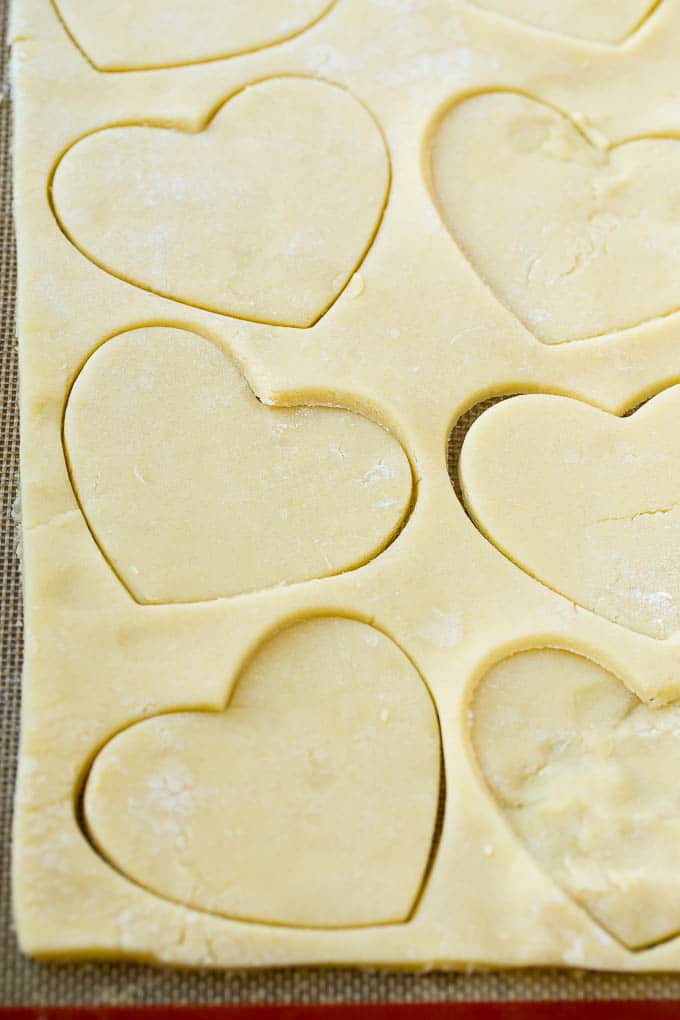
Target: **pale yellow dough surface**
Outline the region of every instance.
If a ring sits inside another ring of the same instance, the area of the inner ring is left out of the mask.
[[[151,0],[121,0],[113,4],[106,0],[53,0],[56,9],[74,40],[95,67],[101,70],[118,71],[163,67],[212,60],[268,46],[290,38],[310,26],[331,7],[333,0],[258,0],[254,17],[253,0]]]
[[[614,5],[589,0],[493,0],[473,0],[478,6],[550,32],[557,32],[591,41],[611,44],[620,42],[633,33],[655,6],[654,0],[620,0]]]
[[[69,395],[64,422],[64,444],[80,506],[102,550],[136,600],[145,604],[200,601],[342,572],[372,557],[391,539],[408,512],[412,489],[411,468],[401,446],[385,430],[355,413],[328,408],[274,409],[260,404],[230,357],[206,339],[185,331],[152,327],[121,334],[101,346],[86,363]]]
[[[388,180],[387,154],[378,128],[366,110],[342,90],[306,79],[284,76],[253,85],[225,103],[201,131],[193,133],[158,127],[125,126],[92,133],[70,148],[56,168],[52,188],[55,213],[66,233],[86,255],[125,280],[185,303],[244,318],[295,326],[310,326],[336,298],[359,263],[382,215]]]
[[[680,920],[680,822],[677,815],[677,792],[672,778],[680,767],[680,710],[676,705],[656,710],[641,703],[616,678],[586,659],[561,651],[526,651],[503,661],[487,673],[479,687],[474,704],[474,741],[487,781],[516,832],[554,878],[574,895],[603,926],[633,948],[663,940],[676,934]]]
[[[680,630],[680,448],[677,431],[680,414],[680,387],[672,387],[655,397],[629,417],[621,419],[568,398],[538,395],[521,396],[504,401],[480,417],[467,435],[460,461],[460,476],[467,507],[488,538],[528,572],[577,603],[620,624],[656,638],[668,638]]]
[[[461,102],[445,114],[433,135],[431,179],[442,217],[478,272],[503,302],[546,344],[602,335],[676,310],[680,289],[680,142],[674,139],[640,139],[609,148],[597,134],[591,141],[573,120],[544,104],[513,91],[485,93]]]
[[[14,0],[12,29],[22,435],[21,500],[26,629],[22,733],[13,848],[14,915],[22,950],[43,958],[114,958],[195,967],[249,967],[315,964],[411,967],[570,966],[617,970],[680,971],[680,808],[677,797],[680,684],[680,395],[680,4],[361,0],[302,2],[118,4]],[[513,395],[495,407],[466,416],[480,400]]]
[[[169,898],[217,913],[261,922],[326,927],[379,924],[404,920],[414,905],[426,867],[437,810],[439,767],[438,727],[430,696],[413,666],[388,638],[364,624],[349,620],[322,618],[292,625],[265,644],[245,668],[223,713],[174,713],[138,723],[112,739],[98,755],[85,786],[84,809],[87,828],[104,854],[128,876]]]

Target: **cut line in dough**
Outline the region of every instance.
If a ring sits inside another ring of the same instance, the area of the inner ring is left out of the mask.
[[[464,504],[475,525],[499,551],[535,579],[579,605],[618,624],[656,639],[667,639],[680,630],[680,544],[677,537],[680,514],[680,462],[675,424],[680,403],[680,385],[662,391],[625,416],[617,416],[569,397],[540,394],[517,395],[501,401],[478,417],[463,440],[458,468]]]
[[[331,308],[363,261],[380,226],[390,186],[390,162],[383,134],[371,113],[344,88],[304,76],[289,75],[264,79],[246,86],[219,103],[198,130],[190,131],[174,126],[130,123],[101,128],[73,142],[57,160],[47,189],[56,222],[68,240],[95,265],[127,283],[175,301],[221,315],[272,325],[310,328]]]
[[[448,434],[446,456],[447,454],[447,471],[455,494],[461,506],[469,516],[465,503],[460,482],[459,469],[459,464],[462,447],[468,432],[479,417],[498,403],[512,396],[518,395],[518,392],[506,392],[495,395],[486,396],[474,403],[457,417]]]
[[[680,927],[680,817],[674,780],[680,766],[680,705],[653,708],[640,701],[616,676],[579,654],[559,649],[527,649],[499,661],[483,675],[473,691],[469,715],[472,740],[480,771],[500,811],[522,843],[554,881],[567,891],[595,920],[630,950],[639,951],[676,937]]]
[[[596,45],[619,46],[633,38],[647,23],[664,0],[626,0],[618,3],[615,11],[607,0],[568,0],[556,3],[543,0],[471,0],[472,4],[481,9],[529,28],[570,39],[588,42]]]
[[[55,14],[72,43],[95,71],[112,73],[152,71],[223,60],[279,45],[306,32],[328,14],[338,0],[261,0],[257,0],[257,13],[253,14],[241,0],[164,0],[121,0],[113,5],[106,0],[51,0]]]
[[[172,327],[150,326],[119,334],[97,348],[77,375],[65,404],[63,446],[74,492],[93,537],[112,570],[137,602],[148,604],[204,601],[337,574],[359,567],[378,555],[401,531],[411,510],[414,490],[411,464],[400,443],[380,425],[355,411],[311,406],[276,408],[261,404],[227,351],[198,334]]]
[[[350,618],[321,616],[291,623],[262,641],[240,671],[227,705],[220,711],[185,711],[148,718],[117,733],[98,751],[83,784],[81,813],[88,837],[108,862],[130,880],[163,897],[202,911],[256,923],[314,928],[342,928],[404,923],[412,915],[427,877],[435,847],[442,770],[440,732],[434,702],[418,670],[392,640],[374,627]]]
[[[680,140],[670,136],[642,136],[611,144],[585,121],[579,123],[546,102],[526,93],[508,89],[477,92],[449,103],[431,125],[425,144],[432,198],[455,243],[492,293],[540,341],[549,345],[596,338],[627,330],[674,314],[680,305],[680,271],[675,253],[680,244]]]

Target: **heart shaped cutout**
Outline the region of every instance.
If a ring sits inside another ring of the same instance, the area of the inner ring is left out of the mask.
[[[213,312],[276,325],[310,327],[330,308],[363,258],[379,225],[389,186],[389,164],[383,138],[372,116],[344,89],[309,79],[291,77],[271,79],[246,88],[226,102],[200,132],[135,125],[102,129],[73,144],[58,163],[51,186],[53,210],[65,234],[88,258],[113,275],[154,293]]]
[[[105,71],[146,70],[214,60],[253,51],[290,39],[312,25],[331,8],[333,0],[258,0],[257,5],[244,4],[242,0],[129,0],[112,4],[107,0],[53,0],[55,7],[71,36],[95,68]]]
[[[244,667],[227,707],[221,712],[183,712],[156,717],[136,724],[112,738],[97,755],[84,788],[83,807],[87,830],[100,852],[132,880],[169,899],[212,913],[258,922],[313,927],[342,927],[404,922],[415,905],[430,855],[437,811],[440,770],[439,730],[433,703],[418,672],[392,641],[370,626],[352,620],[326,617],[296,623],[267,641]]]
[[[482,414],[470,429],[461,449],[459,472],[465,505],[482,532],[504,553],[528,573],[576,603],[619,624],[661,640],[680,630],[680,463],[677,422],[680,411],[680,386],[662,392],[629,417],[619,418],[570,398],[530,394],[504,400]]]
[[[409,510],[412,487],[410,464],[400,444],[385,429],[356,413],[330,408],[273,409],[260,404],[232,360],[214,344],[185,330],[151,327],[124,333],[100,346],[85,364],[70,393],[65,413],[64,443],[75,493],[95,539],[131,595],[142,604],[200,601],[334,574],[360,565],[381,551],[397,532]]]
[[[429,151],[432,193],[443,220],[467,258],[498,299],[544,343],[553,344],[598,336],[633,327],[676,311],[680,303],[680,269],[676,253],[680,244],[680,142],[669,138],[643,138],[607,148],[594,146],[571,119],[542,103],[513,91],[481,93],[449,107],[431,133]]]
[[[564,0],[558,3],[547,3],[543,0],[473,0],[474,5],[534,27],[553,33],[604,44],[617,44],[623,42],[639,29],[663,0],[618,0],[617,5],[591,0]]]
[[[608,931],[631,949],[641,949],[674,936],[680,929],[680,822],[675,777],[680,769],[680,706],[650,708],[629,692],[615,676],[579,655],[557,650],[529,650],[501,661],[480,680],[470,712],[474,747],[485,780],[515,833],[548,873]]]

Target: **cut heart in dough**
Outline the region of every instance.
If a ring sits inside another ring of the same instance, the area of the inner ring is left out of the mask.
[[[116,0],[53,0],[55,6],[73,38],[96,68],[107,71],[146,69],[212,60],[254,50],[280,42],[299,33],[319,19],[332,5],[332,0],[231,0]]]
[[[131,879],[165,897],[204,910],[246,920],[299,926],[330,927],[369,925],[405,921],[416,902],[432,847],[440,779],[439,729],[432,701],[419,673],[392,641],[370,626],[351,620],[325,617],[294,624],[265,643],[244,668],[225,711],[169,714],[138,723],[112,738],[96,758],[85,787],[83,803],[87,831],[102,854]]]
[[[382,136],[370,113],[346,91],[311,78],[275,78],[250,86],[224,104],[200,132],[136,125],[99,130],[73,145],[58,164],[52,183],[53,209],[62,228],[71,241],[100,267],[137,286],[196,307],[251,320],[298,327],[310,327],[334,302],[366,253],[380,220],[389,185],[389,163]]]
[[[680,930],[680,807],[676,778],[680,771],[680,706],[652,709],[638,700],[615,676],[581,656],[558,650],[530,650],[501,661],[486,674],[475,693],[471,715],[474,744],[483,775],[513,829],[552,878],[581,903],[600,924],[630,948],[638,949],[671,937]]]
[[[677,424],[680,413],[680,386],[664,391],[627,418],[620,418],[569,398],[544,395],[524,395],[505,400],[484,413],[471,428],[463,444],[458,470],[466,507],[482,531],[503,552],[526,571],[575,602],[615,622],[656,638],[666,638],[680,629],[680,439]]]
[[[572,120],[550,107],[524,95],[508,91],[479,94],[450,107],[436,124],[429,141],[432,194],[446,225],[468,259],[495,294],[541,341],[551,344],[603,335],[674,312],[680,304],[680,142],[671,138],[639,139],[608,148],[594,146]]]
[[[125,333],[105,343],[88,360],[72,388],[65,413],[64,440],[75,491],[92,532],[116,572],[137,602],[194,602],[333,574],[355,567],[377,554],[397,532],[409,509],[412,489],[411,466],[400,444],[386,430],[358,414],[331,408],[274,409],[259,403],[233,361],[214,344],[188,331],[152,326]]]
[[[659,0],[617,0],[615,5],[607,0],[537,0],[473,0],[475,5],[550,32],[606,44],[615,44],[623,41],[639,28],[659,4]]]

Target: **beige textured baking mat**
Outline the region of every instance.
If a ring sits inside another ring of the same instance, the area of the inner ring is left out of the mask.
[[[2,463],[0,469],[3,522],[0,544],[2,558],[0,616],[2,651],[2,674],[0,678],[0,1003],[8,1005],[215,1003],[294,1003],[527,999],[680,998],[680,976],[633,976],[549,971],[411,974],[335,969],[297,969],[263,972],[193,972],[116,964],[43,964],[25,959],[18,953],[11,921],[9,860],[12,798],[19,731],[21,651],[21,592],[12,513],[18,475],[17,371],[13,312],[16,272],[10,205],[10,101],[5,85],[0,106],[0,300],[2,354],[0,372]],[[8,4],[0,0],[0,16],[3,25],[2,82],[6,72],[5,28]],[[457,456],[455,436],[451,456]]]

